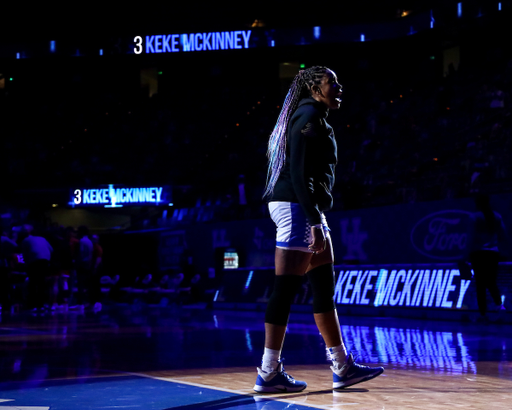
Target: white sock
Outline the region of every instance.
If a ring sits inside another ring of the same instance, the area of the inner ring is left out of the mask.
[[[337,370],[341,370],[346,361],[347,355],[347,351],[344,345],[343,340],[340,345],[329,348],[327,348],[328,351],[333,364],[333,367]]]
[[[261,368],[264,372],[269,373],[271,373],[275,371],[278,365],[278,362],[280,358],[281,351],[267,348],[266,349],[265,347],[264,352],[262,359],[262,363]]]

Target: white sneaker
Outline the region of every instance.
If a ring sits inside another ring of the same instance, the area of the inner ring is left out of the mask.
[[[272,377],[266,380],[268,373],[264,372],[261,368],[257,368],[258,372],[256,383],[253,388],[253,390],[263,393],[284,393],[299,392],[303,390],[307,387],[307,382],[296,380],[284,371],[283,363],[284,359],[281,359],[278,363],[277,369],[271,373]]]
[[[356,362],[351,352],[347,357],[347,360],[340,372],[332,366],[331,369],[333,372],[333,389],[339,389],[370,380],[378,376],[383,373],[384,369],[383,367],[371,367],[360,365]]]

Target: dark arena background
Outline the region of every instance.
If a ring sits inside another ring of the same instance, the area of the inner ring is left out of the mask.
[[[390,1],[322,3],[152,3],[116,6],[101,4],[7,6],[0,13],[0,230],[0,409],[306,409],[448,409],[509,409],[512,398],[512,239],[501,242],[498,280],[502,309],[487,295],[488,315],[483,319],[478,310],[474,273],[463,267],[469,248],[475,194],[486,194],[512,235],[512,1]],[[333,392],[324,343],[313,321],[311,289],[306,281],[295,297],[283,352],[290,374],[309,383],[305,392],[265,396],[252,391],[264,346],[264,311],[273,287],[275,228],[262,197],[267,171],[266,145],[291,82],[300,69],[322,64],[336,72],[344,91],[341,109],[328,115],[339,145],[333,209],[327,213],[335,254],[335,298],[344,342],[363,364],[385,366],[384,375],[360,387]],[[28,267],[33,255],[23,243],[31,228],[33,236],[45,238],[53,250],[49,264],[38,276]],[[79,238],[89,236],[94,248],[98,286],[78,280]]]

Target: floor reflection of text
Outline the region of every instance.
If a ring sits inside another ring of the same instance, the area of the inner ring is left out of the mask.
[[[356,352],[361,362],[378,362],[384,364],[425,367],[436,371],[460,374],[465,373],[476,373],[476,365],[469,354],[461,333],[444,332],[413,329],[384,328],[380,327],[371,328],[367,327],[342,325],[341,329],[347,348]]]

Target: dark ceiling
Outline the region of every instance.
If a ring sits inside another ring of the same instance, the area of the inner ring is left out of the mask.
[[[156,0],[147,2],[138,2],[132,7],[128,1],[118,4],[111,2],[70,2],[65,6],[42,2],[33,6],[19,2],[24,5],[3,6],[0,16],[0,34],[2,43],[41,36],[61,36],[65,33],[74,36],[90,36],[102,34],[132,34],[136,32],[188,32],[238,29],[248,27],[258,19],[268,28],[359,23],[386,20],[396,18],[400,10],[423,11],[433,7],[443,7],[455,1],[421,0],[337,1],[253,1],[231,1],[225,2],[187,0],[181,2]]]

